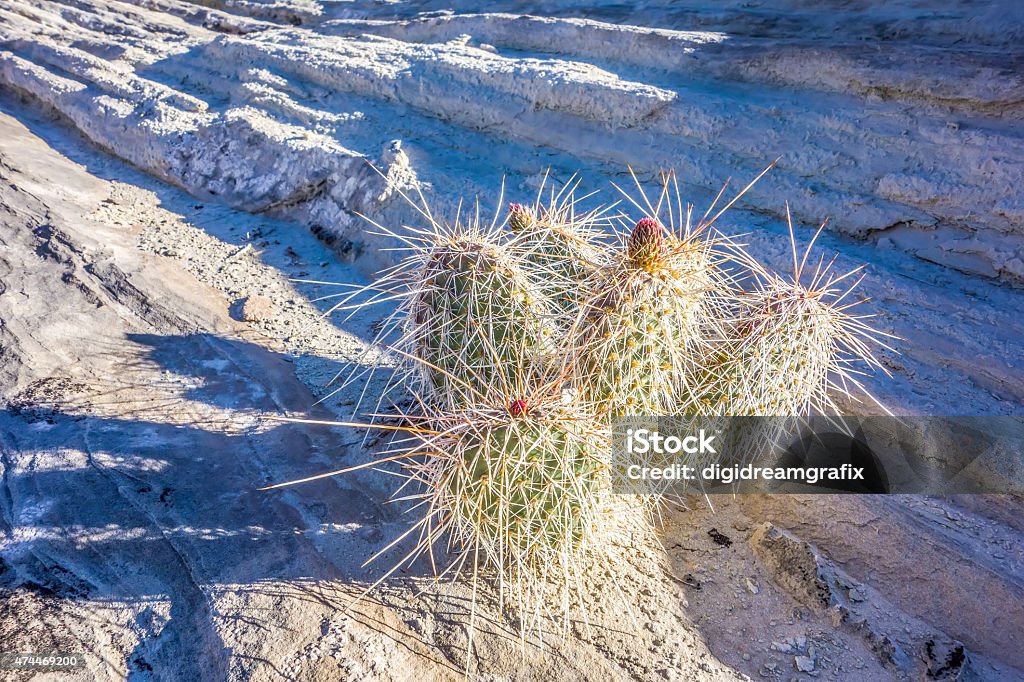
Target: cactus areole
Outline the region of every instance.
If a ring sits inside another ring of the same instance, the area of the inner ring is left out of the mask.
[[[627,247],[627,253],[630,261],[639,267],[645,267],[653,263],[662,255],[664,243],[663,230],[660,224],[652,218],[646,217],[638,222],[629,236]]]
[[[530,228],[533,224],[534,220],[531,210],[522,204],[514,203],[509,203],[509,227],[515,232],[520,232]]]

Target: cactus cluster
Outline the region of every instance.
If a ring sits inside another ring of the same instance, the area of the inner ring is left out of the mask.
[[[654,206],[643,196],[639,219],[607,210],[579,211],[574,184],[533,205],[510,204],[504,223],[485,227],[475,218],[446,226],[431,220],[430,228],[402,238],[412,247],[406,260],[374,284],[384,297],[400,301],[383,334],[401,359],[420,413],[401,415],[412,423],[413,445],[402,445],[407,475],[420,484],[425,507],[419,551],[426,551],[443,536],[474,566],[474,577],[490,572],[520,600],[552,581],[572,584],[594,557],[610,556],[619,518],[611,512],[609,419],[627,415],[800,415],[831,407],[830,393],[860,387],[849,367],[857,362],[876,366],[867,343],[877,335],[841,303],[849,292],[836,286],[849,275],[836,276],[822,263],[806,285],[795,252],[792,278],[770,273],[713,228],[718,214],[693,226],[690,209],[668,199],[668,181]]]

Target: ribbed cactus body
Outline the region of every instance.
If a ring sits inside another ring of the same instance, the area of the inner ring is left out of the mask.
[[[748,414],[775,416],[808,415],[812,405],[825,393],[834,333],[828,313],[818,301],[787,296],[780,299],[769,297],[753,315],[752,325],[740,350],[742,381],[752,388],[744,399]]]
[[[680,378],[686,370],[686,357],[680,351],[690,345],[695,335],[689,303],[671,294],[664,295],[666,288],[658,283],[648,282],[629,293],[611,291],[583,324],[582,334],[590,338],[584,347],[579,368],[581,394],[597,405],[598,412],[620,416],[628,414],[663,414],[674,402]]]
[[[680,241],[653,231],[641,220],[618,263],[602,269],[585,288],[590,302],[579,324],[574,345],[580,349],[575,381],[582,395],[597,406],[599,412],[613,416],[671,414],[688,392],[691,379],[697,370],[696,362],[703,354],[708,325],[714,323],[713,302],[716,274],[707,249],[701,243]],[[634,239],[638,232],[642,232],[643,239]]]
[[[526,262],[534,280],[543,288],[561,314],[560,319],[567,324],[576,317],[583,294],[579,283],[586,281],[598,267],[607,262],[607,257],[599,242],[599,233],[590,226],[593,218],[575,219],[566,208],[542,210],[539,217],[534,217],[534,211],[514,203],[510,207],[509,226],[514,236],[512,242]]]
[[[538,278],[548,283],[552,298],[561,310],[575,313],[580,305],[582,292],[579,284],[587,279],[604,260],[604,254],[593,242],[589,235],[578,233],[570,228],[554,226],[534,230],[523,243],[524,251],[538,274]]]
[[[441,542],[456,555],[455,565],[468,566],[475,581],[479,575],[497,578],[498,598],[516,609],[522,636],[536,628],[538,633],[548,631],[553,616],[568,626],[571,606],[577,603],[579,587],[590,571],[614,565],[625,542],[651,533],[648,505],[611,494],[611,447],[609,430],[589,411],[562,396],[558,375],[548,375],[532,383],[534,388],[504,390],[495,386],[476,407],[462,410],[439,410],[425,416],[413,438],[420,442],[407,461],[406,476],[422,485],[422,508],[428,510],[421,524],[419,552]]]
[[[435,246],[424,262],[419,278],[421,284],[407,317],[406,339],[410,341],[427,392],[446,403],[461,406],[472,399],[468,391],[479,390],[521,372],[528,372],[551,345],[552,316],[544,293],[522,270],[505,247],[483,240],[453,240]]]
[[[599,498],[605,469],[601,461],[600,442],[572,424],[528,416],[479,423],[462,434],[458,444],[461,460],[448,483],[451,507],[463,535],[490,549],[493,563],[509,566],[515,565],[516,570],[543,568],[544,563],[560,552],[578,553],[584,549]]]
[[[834,343],[830,317],[819,301],[801,297],[797,291],[776,290],[757,292],[744,303],[742,316],[736,320],[733,336],[703,365],[698,394],[686,410],[689,414],[702,414],[720,424],[722,464],[773,463],[783,447],[790,442],[799,418],[825,402],[828,375]],[[724,417],[759,417],[755,419],[721,419]]]
[[[743,306],[743,312],[735,322],[733,338],[706,364],[704,374],[700,413],[736,416],[804,416],[825,400],[829,369],[835,359],[837,329],[833,312],[823,302],[805,295],[802,289],[796,288],[790,290],[775,287],[754,294]]]

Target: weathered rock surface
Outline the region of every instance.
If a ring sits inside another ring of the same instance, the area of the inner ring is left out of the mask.
[[[557,169],[615,176],[628,164],[646,175],[673,166],[697,189],[717,188],[729,178],[750,178],[779,156],[778,168],[752,191],[745,204],[780,215],[787,199],[798,217],[814,224],[829,216],[836,231],[886,243],[947,267],[1017,283],[1023,282],[1021,179],[1022,55],[1010,47],[1023,24],[1016,3],[1002,2],[979,14],[951,2],[920,19],[912,2],[886,3],[857,16],[840,3],[832,11],[797,2],[770,12],[650,5],[630,11],[603,9],[614,21],[490,13],[405,18],[417,8],[399,3],[367,8],[362,18],[346,4],[212,2],[209,10],[176,0],[130,4],[100,0],[70,6],[46,1],[27,7],[10,0],[0,5],[0,82],[34,96],[65,114],[92,139],[132,163],[199,194],[211,193],[244,210],[282,210],[348,236],[362,231],[352,213],[383,213],[389,194],[362,159],[411,181],[416,176],[445,196],[494,189],[499,174],[522,179],[543,170],[531,150],[539,145],[554,152],[544,161]],[[493,162],[479,177],[452,179],[449,168],[479,166],[482,157]],[[381,158],[393,138],[402,138],[414,160]]]
[[[363,315],[339,330],[312,301],[337,289],[292,283],[289,276],[353,282],[353,273],[311,234],[271,219],[207,205],[126,168],[19,108],[22,119],[85,165],[72,163],[7,114],[0,115],[0,352],[2,356],[0,431],[0,637],[5,651],[62,651],[85,654],[89,665],[73,679],[380,679],[460,679],[467,661],[470,590],[463,584],[431,586],[430,564],[409,567],[361,601],[358,597],[411,548],[402,542],[368,567],[362,565],[408,528],[399,508],[387,504],[395,479],[372,471],[295,489],[260,493],[260,486],[371,459],[360,430],[302,426],[265,420],[288,412],[328,419],[348,417],[362,385],[332,395],[328,383],[344,362],[363,361],[371,320]],[[652,546],[637,546],[633,562],[595,580],[587,624],[574,625],[565,643],[555,633],[545,649],[520,650],[518,633],[485,588],[477,598],[471,670],[518,679],[651,679],[661,670],[719,680],[742,679],[712,656],[679,607],[679,588],[664,572],[664,557]],[[257,314],[229,315],[238,299],[265,306]]]

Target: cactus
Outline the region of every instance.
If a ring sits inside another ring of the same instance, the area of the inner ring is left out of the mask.
[[[465,546],[484,546],[489,562],[512,573],[524,570],[542,574],[558,556],[579,554],[593,538],[592,529],[606,471],[605,459],[607,447],[602,438],[581,420],[565,419],[557,409],[519,399],[510,403],[509,409],[492,413],[478,412],[464,417],[467,425],[451,443],[452,468],[439,492],[445,499],[441,505],[451,510],[455,520],[453,530]]]
[[[512,235],[512,242],[521,250],[530,266],[533,279],[544,288],[562,314],[561,319],[571,321],[577,314],[583,295],[579,285],[608,260],[600,240],[605,231],[600,229],[604,211],[599,209],[588,212],[578,212],[574,192],[576,184],[570,183],[544,205],[538,201],[532,208],[516,203],[509,204],[508,224]]]
[[[481,581],[496,577],[499,600],[517,615],[523,642],[531,631],[542,637],[558,619],[565,634],[583,577],[596,569],[607,571],[618,563],[631,543],[643,540],[654,542],[649,503],[610,494],[610,436],[594,414],[562,394],[562,376],[553,372],[540,375],[513,374],[508,384],[489,385],[473,406],[455,409],[422,401],[420,413],[399,412],[393,415],[401,424],[380,426],[335,421],[339,425],[386,429],[400,434],[380,459],[267,488],[278,488],[393,462],[404,464],[397,474],[405,480],[394,497],[424,511],[412,528],[369,560],[378,558],[404,538],[418,532],[417,543],[378,580],[379,584],[401,567],[428,554],[439,576],[450,571],[469,573],[475,601]],[[444,543],[451,563],[444,567],[435,565],[437,543]],[[469,627],[472,644],[473,624],[471,615]]]
[[[778,447],[788,441],[798,420],[813,413],[837,413],[834,395],[852,396],[852,386],[868,395],[850,367],[857,364],[880,368],[868,344],[886,346],[879,338],[886,335],[869,327],[861,318],[848,312],[857,302],[840,305],[858,284],[843,289],[835,286],[861,268],[839,276],[821,261],[811,282],[806,286],[801,283],[803,269],[814,241],[809,245],[802,262],[797,263],[795,239],[789,228],[794,258],[794,276],[790,278],[760,270],[760,285],[740,297],[726,336],[705,359],[693,400],[687,411],[716,419],[723,416],[762,418],[730,420],[722,440],[723,451],[736,463],[759,461],[777,452]]]
[[[500,229],[482,227],[478,224],[447,226],[432,221],[431,228],[403,238],[410,253],[395,267],[361,292],[376,292],[352,308],[371,306],[382,300],[399,301],[396,309],[384,322],[374,344],[386,344],[399,355],[398,371],[405,376],[397,384],[407,384],[424,400],[456,409],[472,405],[480,393],[516,372],[531,372],[542,365],[554,344],[554,310],[542,286],[524,271],[525,251],[516,245],[500,241]],[[348,378],[351,382],[363,376],[356,371]]]
[[[717,292],[723,289],[724,276],[718,266],[712,241],[699,234],[686,236],[670,235],[658,221],[647,216],[636,224],[615,262],[595,273],[583,288],[592,304],[580,312],[571,346],[579,350],[573,379],[581,394],[598,405],[598,411],[615,416],[630,414],[671,414],[687,392],[691,378],[698,369],[694,361],[703,355],[709,330],[716,322]]]
[[[871,328],[861,316],[851,315],[850,310],[858,301],[841,305],[860,280],[845,289],[835,286],[861,269],[838,275],[821,261],[809,285],[801,284],[803,270],[814,241],[809,245],[801,263],[797,262],[795,241],[790,227],[794,261],[794,274],[792,279],[761,270],[759,286],[742,296],[729,327],[732,333],[706,360],[698,402],[701,413],[737,416],[800,416],[835,410],[833,394],[851,396],[851,387],[864,388],[850,368],[854,365],[882,368],[871,353],[870,344],[890,348],[880,340],[885,334]]]
[[[417,278],[421,284],[411,300],[406,321],[405,338],[423,372],[423,384],[431,395],[458,407],[470,401],[469,392],[502,380],[508,368],[530,368],[552,344],[551,315],[544,294],[526,275],[504,247],[483,239],[456,239],[437,244],[427,253]]]
[[[419,553],[445,535],[464,561],[471,561],[475,590],[477,576],[492,572],[499,578],[500,596],[517,606],[524,635],[535,626],[541,631],[553,604],[552,592],[563,592],[562,615],[568,623],[568,599],[583,574],[594,562],[605,563],[625,533],[649,530],[647,508],[628,507],[608,494],[610,444],[605,429],[599,427],[593,414],[562,398],[558,376],[524,383],[518,376],[507,390],[494,387],[475,408],[440,412],[426,418],[421,443],[408,457],[407,476],[423,485],[421,496],[429,510],[421,525]]]

